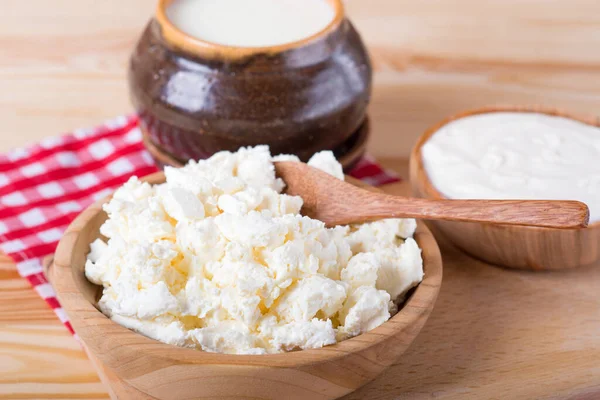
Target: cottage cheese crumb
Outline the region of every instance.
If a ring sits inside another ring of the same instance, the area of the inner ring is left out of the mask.
[[[321,170],[328,173],[333,176],[341,180],[344,180],[344,175],[343,170],[341,164],[337,161],[335,157],[331,151],[323,151],[313,155],[309,160],[307,164],[313,167]]]
[[[99,230],[108,240],[97,239],[91,244],[84,272],[90,281],[105,288],[98,304],[103,313],[119,324],[162,342],[213,352],[237,354],[262,354],[323,347],[374,329],[390,318],[408,290],[419,283],[423,276],[421,252],[412,236],[416,227],[415,220],[391,219],[360,225],[328,228],[320,221],[301,216],[302,198],[281,193],[286,184],[275,176],[273,161],[298,161],[297,157],[286,155],[272,157],[267,146],[240,149],[237,153],[221,152],[206,160],[191,162],[182,169],[165,168],[166,183],[152,186],[132,177],[104,207],[109,217]],[[312,157],[308,163],[340,179],[344,178],[341,166],[330,152],[321,152]]]

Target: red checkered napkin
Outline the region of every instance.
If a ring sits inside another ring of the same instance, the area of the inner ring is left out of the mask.
[[[16,262],[19,274],[28,280],[41,297],[46,301],[69,330],[74,333],[67,316],[57,300],[53,289],[43,274],[42,265],[43,258],[53,253],[60,238],[70,222],[84,209],[95,201],[106,196],[134,175],[143,176],[158,170],[142,143],[142,136],[135,116],[117,118],[93,129],[82,129],[61,137],[48,138],[33,146],[14,150],[0,157],[0,249]],[[399,180],[393,172],[384,170],[372,158],[365,156],[349,174],[374,186],[395,182]]]

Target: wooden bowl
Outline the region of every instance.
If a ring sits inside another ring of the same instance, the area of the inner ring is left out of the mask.
[[[273,154],[295,154],[305,161],[315,152],[335,149],[348,140],[364,122],[371,92],[372,70],[366,49],[359,35],[345,15],[341,0],[329,0],[335,11],[335,18],[321,32],[297,42],[272,47],[231,47],[208,42],[191,37],[179,30],[168,20],[165,10],[172,0],[161,0],[154,19],[150,22],[139,41],[130,61],[129,85],[132,102],[140,116],[141,128],[153,144],[182,161],[204,159],[221,150],[235,151],[241,147],[268,143]]]
[[[414,237],[423,251],[425,278],[412,292],[398,313],[385,323],[370,332],[325,348],[270,355],[230,355],[213,353],[167,345],[131,331],[113,322],[95,308],[94,304],[103,289],[87,281],[84,274],[84,266],[90,243],[99,236],[99,228],[107,217],[100,207],[107,199],[93,205],[76,218],[60,241],[49,276],[56,290],[58,297],[83,345],[94,364],[102,380],[108,386],[112,398],[163,399],[219,398],[238,399],[246,398],[275,399],[333,399],[349,393],[368,382],[396,360],[414,340],[430,314],[440,288],[442,276],[442,264],[440,252],[434,238],[424,225],[420,224]],[[164,174],[156,173],[144,179],[152,183],[164,182]]]
[[[600,259],[600,223],[594,223],[585,228],[571,230],[458,222],[430,221],[435,233],[440,232],[458,247],[467,253],[486,262],[506,267],[533,270],[559,270],[592,264]],[[424,144],[443,126],[455,120],[477,114],[500,112],[523,112],[540,113],[569,118],[589,125],[600,126],[599,118],[579,116],[553,109],[533,106],[507,106],[503,107],[491,107],[463,112],[446,119],[429,129],[420,137],[412,151],[410,159],[410,180],[413,194],[418,197],[441,199],[445,197],[432,184],[424,168],[421,151]]]
[[[369,118],[367,117],[356,133],[352,135],[349,139],[340,146],[333,150],[336,159],[342,164],[344,171],[348,171],[352,169],[365,153],[368,140],[371,134]],[[143,134],[143,142],[146,148],[154,159],[157,166],[161,169],[167,166],[181,167],[186,164],[186,160],[180,159],[171,154],[152,142],[147,135]]]

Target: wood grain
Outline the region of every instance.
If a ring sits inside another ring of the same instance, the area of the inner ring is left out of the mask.
[[[11,260],[5,256],[0,256],[0,399],[42,399],[61,398],[82,399],[107,398],[106,391],[100,382],[92,366],[78,343],[59,321],[54,313],[24,279],[20,278]]]
[[[100,236],[99,229],[107,218],[103,210],[104,198],[86,209],[70,224],[58,245],[48,277],[56,291],[58,297],[86,351],[96,366],[102,381],[106,383],[114,398],[166,399],[217,398],[246,399],[334,399],[351,392],[372,380],[400,357],[419,333],[433,308],[442,280],[442,261],[439,249],[432,235],[422,222],[418,224],[414,237],[420,248],[423,261],[424,278],[390,319],[376,328],[358,336],[323,348],[268,355],[243,355],[217,354],[169,345],[147,338],[111,321],[94,306],[102,287],[90,283],[85,277],[84,266],[91,242]],[[153,184],[164,183],[165,177],[162,171],[142,179]]]
[[[541,104],[597,115],[600,98],[600,52],[589,50],[600,48],[600,4],[595,0],[550,1],[528,0],[347,0],[347,9],[369,47],[376,71],[370,114],[373,130],[369,151],[407,178],[407,164],[397,159],[407,157],[416,138],[432,124],[456,112],[489,104]],[[600,269],[588,267],[559,273],[536,274],[498,269],[469,258],[446,243],[444,248],[444,283],[435,309],[424,329],[400,362],[375,381],[350,396],[347,400],[450,399],[595,399],[600,397],[600,334],[598,286]],[[0,84],[1,152],[76,128],[92,126],[103,120],[130,111],[125,74],[129,53],[156,5],[152,0],[65,0],[3,0],[0,16]],[[79,346],[46,305],[17,273],[13,263],[0,258],[0,399],[107,398],[107,394]],[[394,193],[408,194],[406,183],[389,188]],[[52,366],[40,370],[39,364]]]
[[[302,197],[303,201],[302,214],[324,222],[329,226],[333,226],[367,222],[385,218],[413,218],[429,220],[472,222],[508,225],[546,227],[560,229],[586,227],[589,219],[589,210],[585,204],[577,201],[511,200],[466,200],[435,198],[416,198],[397,196],[366,190],[338,179],[318,169],[304,163],[292,162],[276,162],[275,166],[277,174],[286,182],[286,193]]]
[[[600,260],[600,223],[596,222],[585,228],[566,230],[547,227],[512,226],[446,221],[432,221],[431,226],[438,235],[444,235],[456,245],[468,253],[489,263],[508,267],[535,270],[559,270],[588,265]],[[410,179],[414,196],[441,200],[445,198],[432,184],[424,168],[421,151],[423,144],[444,125],[461,117],[491,112],[534,112],[570,118],[594,126],[600,126],[600,119],[592,116],[583,116],[550,108],[537,106],[526,107],[522,106],[495,106],[466,111],[449,117],[431,127],[418,140],[412,152],[410,162]]]

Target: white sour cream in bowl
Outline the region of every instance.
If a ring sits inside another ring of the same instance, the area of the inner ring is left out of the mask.
[[[429,138],[422,148],[422,160],[424,168],[433,186],[446,197],[458,199],[520,199],[577,200],[586,203],[590,209],[590,223],[600,221],[600,128],[567,118],[545,114],[526,112],[495,112],[473,115],[455,120],[443,126]]]

